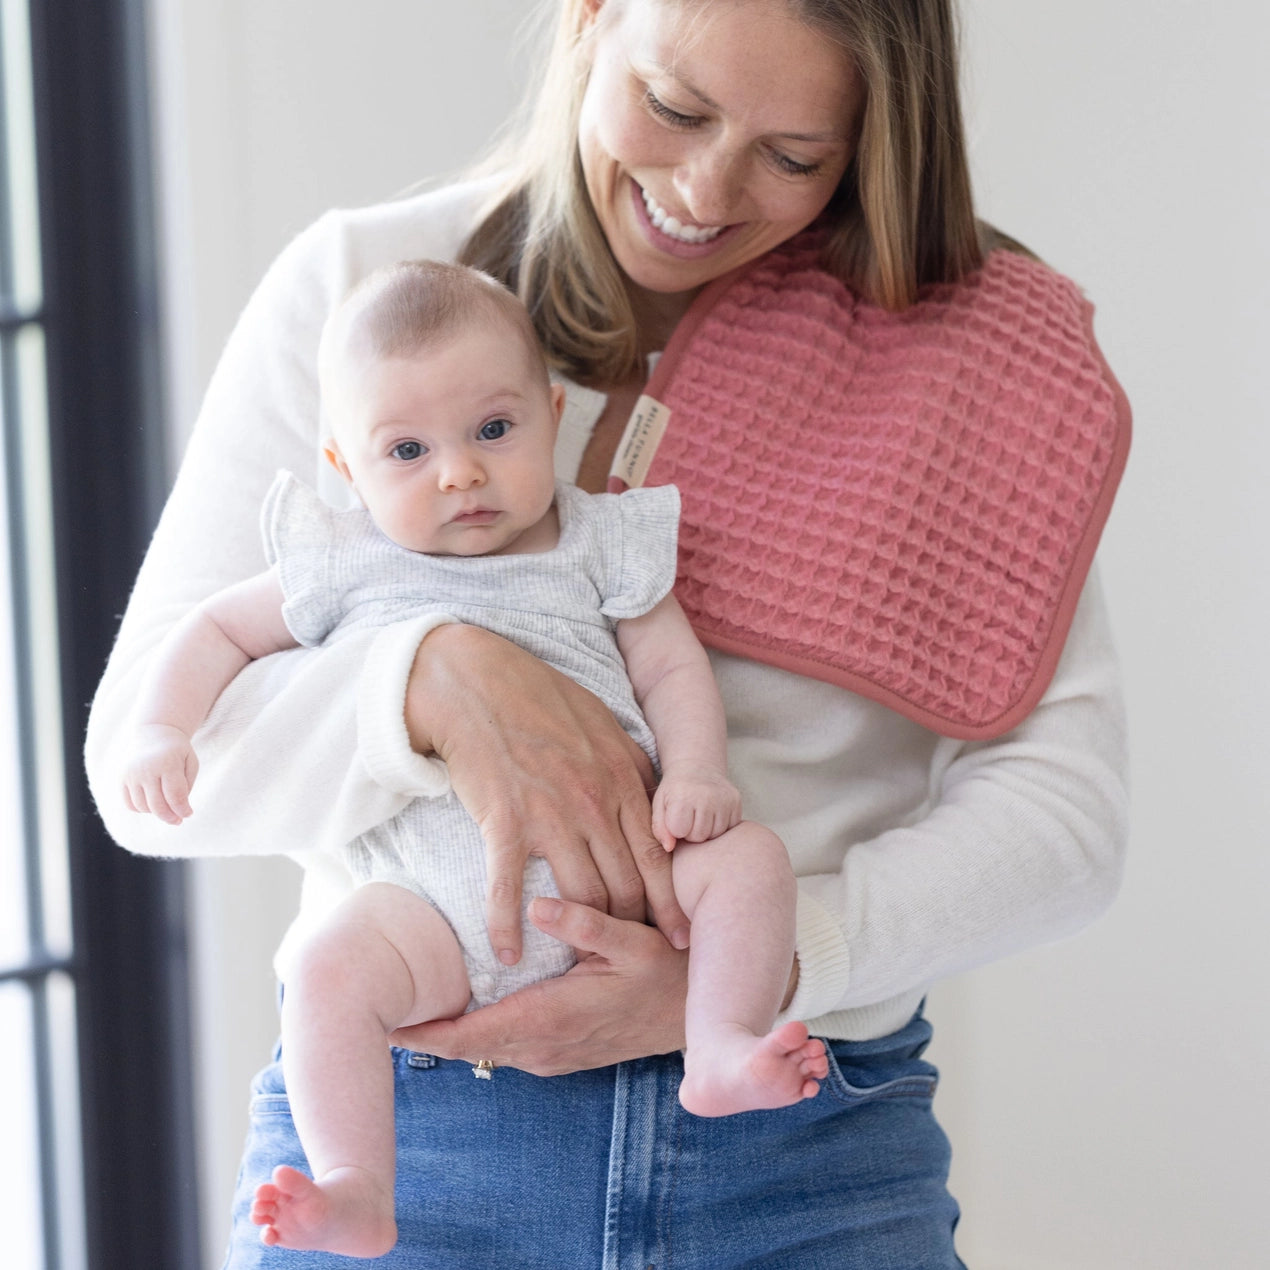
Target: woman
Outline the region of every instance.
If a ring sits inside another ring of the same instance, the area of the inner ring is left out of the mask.
[[[938,978],[1080,927],[1114,895],[1125,829],[1123,729],[1116,670],[1096,581],[1087,583],[1048,691],[1026,719],[1002,737],[969,743],[942,736],[864,696],[736,655],[713,655],[729,718],[731,772],[752,817],[783,837],[800,880],[799,934],[786,1008],[829,1040],[834,1066],[820,1096],[791,1110],[706,1121],[683,1115],[674,1099],[682,1043],[683,937],[661,850],[650,838],[644,779],[623,733],[586,694],[479,629],[408,625],[316,655],[291,653],[256,665],[230,689],[200,741],[202,804],[180,830],[142,823],[119,807],[108,754],[149,648],[202,595],[261,568],[256,512],[277,467],[289,467],[340,500],[320,458],[314,361],[322,320],[351,284],[376,266],[409,257],[465,258],[518,287],[569,393],[558,452],[560,474],[600,489],[649,366],[703,287],[818,223],[827,231],[824,267],[878,307],[903,311],[926,283],[959,281],[983,262],[966,173],[947,0],[565,0],[528,134],[495,176],[360,212],[328,214],[285,251],[250,302],[225,352],[94,707],[88,748],[95,793],[111,832],[134,851],[168,855],[291,851],[307,868],[299,930],[347,887],[327,850],[388,817],[428,781],[420,772],[438,754],[487,837],[494,947],[519,949],[519,878],[528,852],[547,856],[570,903],[534,906],[535,924],[591,955],[568,974],[457,1021],[415,1029],[396,1056],[400,1243],[385,1265],[953,1267],[956,1207],[946,1190],[948,1146],[933,1118],[922,994]],[[259,1077],[239,1200],[281,1159],[300,1164],[277,1066]],[[341,1260],[261,1249],[240,1201],[228,1266],[334,1266]],[[492,1081],[472,1081],[475,1060],[496,1065]],[[277,960],[284,985],[290,935]]]

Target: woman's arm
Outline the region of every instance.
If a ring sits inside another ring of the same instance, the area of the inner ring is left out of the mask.
[[[1102,914],[1118,891],[1128,834],[1128,768],[1125,720],[1118,667],[1096,570],[1087,582],[1053,682],[1033,714],[1005,737],[987,742],[938,741],[930,773],[931,807],[919,819],[849,846],[839,869],[800,875],[799,943],[800,983],[790,1012],[805,1019],[835,1011],[866,1008],[1006,955],[1071,934]]]
[[[258,518],[265,494],[280,467],[322,483],[315,353],[325,316],[346,285],[350,265],[342,218],[329,214],[285,249],[245,308],[213,377],[177,481],[151,543],[90,714],[86,759],[92,791],[111,835],[132,851],[167,856],[293,852],[332,847],[398,811],[411,792],[386,790],[371,778],[358,748],[356,683],[374,641],[374,633],[347,639],[330,652],[288,651],[251,663],[222,695],[200,735],[200,813],[176,829],[128,811],[120,786],[121,737],[125,735],[147,664],[170,629],[202,598],[266,568]]]

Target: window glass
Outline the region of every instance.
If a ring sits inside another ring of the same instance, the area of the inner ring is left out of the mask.
[[[39,1172],[31,1166],[39,1157],[39,1130],[36,1106],[31,1093],[35,1085],[34,1061],[35,1042],[30,993],[23,982],[0,983],[0,1107],[0,1122],[5,1125],[5,1148],[0,1153],[0,1230],[4,1231],[4,1264],[15,1267],[40,1267],[46,1265],[41,1232],[43,1228]]]

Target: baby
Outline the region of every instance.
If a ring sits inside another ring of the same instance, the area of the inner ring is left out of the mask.
[[[795,886],[783,846],[768,830],[740,820],[740,796],[726,777],[724,713],[706,656],[672,595],[679,498],[673,486],[594,496],[554,481],[553,454],[564,389],[551,384],[526,311],[507,290],[484,275],[458,266],[412,261],[373,274],[335,311],[324,334],[318,370],[330,435],[326,455],[357,493],[365,510],[335,512],[286,474],[271,489],[263,518],[271,569],[210,597],[175,628],[156,657],[137,706],[134,747],[124,777],[129,805],[175,824],[188,815],[196,761],[191,739],[230,680],[253,658],[437,611],[507,636],[595,692],[661,768],[652,828],[673,857],[675,895],[692,923],[682,1104],[700,1116],[783,1106],[814,1095],[828,1070],[824,1047],[794,1021],[771,1031],[792,962]],[[293,1117],[314,1177],[281,1165],[257,1192],[253,1214],[266,1243],[372,1258],[395,1243],[393,1089],[386,1037],[397,1028],[461,1013],[573,965],[572,951],[527,924],[524,956],[509,967],[492,950],[484,922],[484,852],[478,828],[452,794],[414,800],[398,816],[349,844],[345,860],[359,885],[306,944],[286,985],[282,1016],[283,1058]],[[556,894],[547,863],[530,858],[525,895]]]

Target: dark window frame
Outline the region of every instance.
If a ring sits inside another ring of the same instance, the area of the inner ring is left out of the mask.
[[[87,1253],[91,1270],[146,1267],[187,1270],[200,1264],[190,1047],[189,987],[182,866],[132,857],[111,842],[92,806],[80,758],[90,702],[165,490],[157,273],[147,104],[144,0],[30,0],[30,24],[44,291],[49,427],[74,948],[71,967],[76,993]]]

